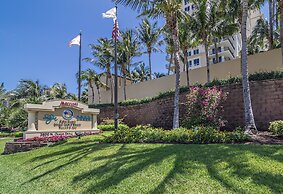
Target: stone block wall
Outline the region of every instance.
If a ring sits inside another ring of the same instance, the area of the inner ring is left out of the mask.
[[[270,121],[281,119],[283,119],[283,79],[279,80],[271,80],[250,82],[252,103],[255,119],[258,129],[263,130],[267,129]],[[145,104],[119,107],[119,112],[120,118],[124,118],[124,122],[130,126],[150,124],[155,127],[160,127],[168,129],[172,128],[173,110],[173,96],[149,102]],[[223,115],[224,119],[228,121],[227,129],[233,129],[239,126],[244,127],[244,112],[242,92],[242,88],[241,84],[237,84],[224,87],[223,90],[229,93],[226,101],[224,104],[224,111]],[[107,108],[102,108],[99,116],[98,117],[98,122],[100,122],[107,118],[113,118],[113,107],[109,107]],[[181,121],[186,115],[186,108],[184,104],[186,101],[186,97],[187,93],[182,93],[180,96],[180,115]]]

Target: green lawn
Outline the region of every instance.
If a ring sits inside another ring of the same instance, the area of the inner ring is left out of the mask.
[[[47,147],[25,153],[20,153],[12,155],[0,155],[0,194],[34,193],[43,194],[47,193],[66,194],[77,193],[129,193],[133,194],[140,193],[236,193],[283,193],[283,145],[277,145],[272,146],[266,145],[186,145],[138,144],[118,144],[114,145],[108,144],[96,144],[97,140],[103,136],[99,135],[80,139],[70,139],[68,143],[51,147]],[[0,152],[2,150],[6,140],[0,140]]]

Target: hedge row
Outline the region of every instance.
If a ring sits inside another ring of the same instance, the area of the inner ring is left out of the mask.
[[[171,130],[166,130],[154,128],[147,126],[139,126],[131,128],[128,127],[119,129],[113,133],[113,135],[105,138],[102,142],[109,143],[167,143],[190,144],[197,144],[220,143],[239,143],[249,141],[249,137],[241,131],[227,132],[220,131],[213,128],[207,127],[198,127],[192,130],[187,130],[189,129],[182,128]]]
[[[147,103],[170,96],[174,96],[174,90],[170,90],[170,91],[160,93],[159,95],[153,97],[149,97],[142,99],[132,99],[122,102],[119,103],[119,106],[127,106],[143,104]],[[249,80],[252,81],[258,81],[274,79],[282,79],[283,77],[283,71],[273,71],[271,72],[260,72],[252,74],[249,75]],[[241,84],[242,80],[242,78],[238,77],[232,77],[230,78],[225,80],[221,80],[215,79],[212,81],[204,85],[198,84],[193,85],[195,86],[203,87],[222,86],[226,86],[234,84]],[[96,108],[111,107],[115,106],[111,103],[107,103],[103,104],[96,104],[90,105],[90,108]],[[184,86],[180,88],[180,93],[188,92],[189,90],[188,86]]]

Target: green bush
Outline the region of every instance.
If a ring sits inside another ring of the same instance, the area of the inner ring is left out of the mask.
[[[114,131],[115,129],[113,124],[101,124],[103,125],[98,125],[98,129],[102,130],[103,131]],[[119,124],[118,127],[119,129],[123,130],[130,127],[126,126],[128,125],[123,124]]]
[[[165,130],[158,128],[153,128],[149,126],[136,126],[138,127],[130,128],[120,129],[111,136],[105,138],[103,142],[112,143],[169,143],[192,144],[197,144],[220,143],[236,143],[248,141],[249,137],[241,131],[227,132],[223,132],[213,128],[209,127],[197,127],[193,130],[189,130],[184,128],[182,128],[171,130]]]
[[[269,131],[270,131],[275,134],[281,136],[283,136],[283,120],[280,120],[276,121],[270,122]]]

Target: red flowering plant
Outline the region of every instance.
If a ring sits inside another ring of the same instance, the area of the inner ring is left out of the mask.
[[[22,138],[17,139],[16,141],[19,142],[24,142],[22,141],[27,142],[50,142],[54,143],[65,140],[73,136],[47,136],[45,137],[38,137],[30,138],[25,140]]]
[[[190,92],[187,96],[188,100],[186,104],[187,108],[187,113],[186,118],[182,121],[183,127],[190,128],[196,126],[210,126],[218,128],[225,126],[226,121],[222,119],[223,108],[222,104],[227,98],[227,94],[222,89],[215,86],[210,88],[200,88],[202,87],[191,87]]]

